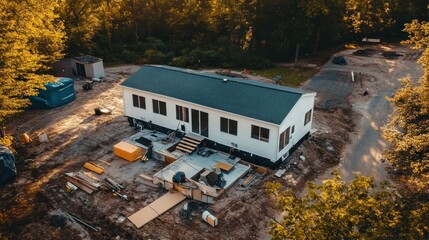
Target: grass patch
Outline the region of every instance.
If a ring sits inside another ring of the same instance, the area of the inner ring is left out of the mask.
[[[316,68],[297,67],[293,67],[277,66],[276,67],[267,69],[257,70],[251,70],[251,73],[272,79],[277,76],[281,76],[281,80],[278,82],[282,85],[293,87],[297,87],[314,75],[320,70]]]

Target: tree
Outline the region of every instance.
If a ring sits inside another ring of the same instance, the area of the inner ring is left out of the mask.
[[[99,29],[101,24],[99,18],[100,12],[101,0],[60,0],[60,13],[62,21],[64,21],[66,36],[67,34],[67,51],[69,55],[72,55],[87,51],[94,47],[93,44],[92,39]]]
[[[267,190],[272,193],[284,214],[282,221],[273,220],[270,224],[271,228],[270,233],[274,239],[398,239],[422,239],[428,236],[429,214],[426,210],[429,204],[408,198],[403,198],[394,187],[385,182],[377,186],[371,178],[355,174],[355,179],[347,185],[341,178],[337,172],[333,172],[333,178],[324,181],[320,186],[311,182],[307,183],[307,193],[301,197],[295,196],[290,190],[282,191],[280,184],[270,183]]]
[[[25,97],[37,95],[37,88],[43,88],[44,83],[54,80],[52,76],[42,74],[49,69],[51,63],[62,57],[64,36],[62,23],[58,20],[58,16],[55,12],[58,6],[56,0],[0,0],[0,107],[0,128],[4,125],[9,118],[15,114],[21,111],[21,109],[29,105],[29,100]]]
[[[378,33],[385,28],[392,25],[394,20],[391,14],[392,7],[394,6],[397,0],[346,0],[346,10],[345,21],[349,23],[349,25],[353,32],[362,34],[368,38],[369,34]]]
[[[412,23],[406,24],[405,31],[410,35],[409,40],[405,43],[414,44],[416,48],[425,50],[418,62],[423,65],[424,74],[415,85],[409,77],[401,80],[402,86],[390,100],[394,107],[394,113],[390,116],[390,120],[387,125],[383,128],[383,136],[392,146],[384,152],[384,157],[391,163],[393,167],[401,172],[406,176],[410,178],[410,183],[429,194],[429,94],[429,23],[414,21]]]
[[[338,38],[339,30],[335,35],[335,32],[329,29],[334,28],[340,29],[345,24],[341,21],[344,17],[345,9],[345,5],[343,1],[331,0],[310,0],[305,2],[305,14],[310,18],[314,25],[314,34],[313,32],[314,39],[313,54],[317,55],[318,50],[322,32],[327,33],[324,37],[325,40],[330,39],[334,39]]]

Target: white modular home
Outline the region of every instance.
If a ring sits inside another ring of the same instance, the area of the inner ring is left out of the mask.
[[[166,66],[146,65],[122,83],[124,103],[124,111],[131,124],[141,124],[142,126],[167,133],[177,129],[184,135],[188,133],[199,135],[204,138],[204,145],[213,149],[220,150],[254,163],[274,167],[288,157],[290,152],[303,140],[308,136],[312,125],[314,101],[316,93],[265,83],[190,70]]]
[[[103,63],[103,59],[88,55],[83,55],[85,56],[76,57],[72,59],[72,70],[75,76],[76,75],[81,76],[89,78],[102,78],[106,75],[105,74]]]

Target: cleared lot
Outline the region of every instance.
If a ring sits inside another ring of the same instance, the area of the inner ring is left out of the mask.
[[[75,81],[75,87],[78,91],[76,101],[56,109],[48,110],[27,111],[12,122],[7,129],[20,142],[19,136],[26,132],[34,139],[42,132],[47,133],[50,142],[42,143],[34,142],[28,145],[24,145],[18,142],[18,178],[16,182],[0,189],[0,223],[0,232],[12,239],[54,239],[216,239],[258,239],[269,238],[267,224],[271,219],[280,217],[281,213],[277,211],[272,198],[266,194],[264,182],[275,181],[298,192],[303,188],[305,182],[313,179],[340,161],[342,150],[349,140],[349,133],[353,131],[354,124],[364,120],[352,106],[366,106],[372,97],[361,98],[361,86],[345,80],[347,74],[328,64],[325,68],[337,76],[334,81],[321,75],[329,83],[323,84],[310,82],[305,88],[309,86],[318,93],[317,105],[314,115],[314,128],[318,130],[291,155],[290,161],[297,163],[281,178],[274,177],[275,172],[270,170],[266,176],[258,181],[253,182],[249,188],[242,188],[239,181],[223,194],[214,205],[209,205],[207,209],[219,219],[219,224],[215,229],[202,221],[200,214],[194,216],[193,220],[183,221],[179,214],[186,201],[139,229],[125,218],[153,201],[167,192],[161,188],[152,188],[143,184],[139,173],[154,174],[165,166],[162,162],[155,161],[130,163],[113,155],[113,145],[137,132],[128,125],[127,119],[123,115],[123,102],[119,84],[140,67],[131,65],[108,68],[105,81],[98,83],[93,91],[82,91],[83,81]],[[96,192],[90,195],[80,191],[70,193],[66,191],[64,173],[80,171],[84,162],[98,160],[109,162],[111,166],[106,168],[106,175],[127,186],[123,192],[131,199],[126,201],[105,191]],[[97,232],[93,231],[74,222],[65,216],[65,212],[71,213],[102,229]],[[380,62],[376,61],[367,66],[358,66],[359,69],[366,69],[375,73],[386,63],[385,59],[379,58]],[[107,107],[113,110],[111,115],[93,115],[96,107]],[[348,71],[357,57],[352,57],[343,71]],[[401,60],[389,60],[389,66],[397,67]],[[365,78],[362,83],[369,84],[373,78]],[[301,152],[305,157],[305,161],[299,160]],[[360,124],[354,129],[359,132]]]

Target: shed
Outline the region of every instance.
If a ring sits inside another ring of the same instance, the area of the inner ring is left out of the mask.
[[[75,100],[76,96],[73,79],[69,78],[57,78],[56,82],[50,82],[45,84],[46,90],[39,89],[39,95],[30,97],[29,98],[32,104],[31,108],[44,109],[49,109],[61,106],[66,104]]]
[[[89,55],[83,55],[85,56],[74,57],[72,60],[72,67],[74,75],[76,75],[91,78],[103,78],[105,75],[103,63],[103,59],[99,58]]]

